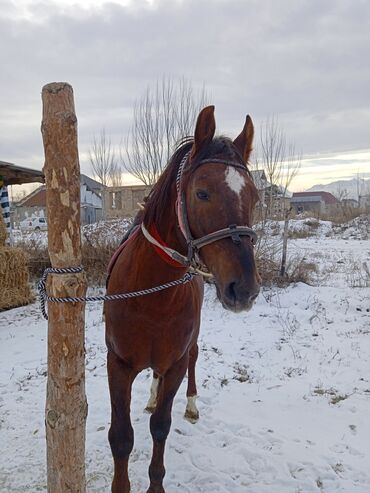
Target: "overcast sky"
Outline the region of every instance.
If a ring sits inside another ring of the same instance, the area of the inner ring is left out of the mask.
[[[55,81],[67,81],[73,86],[79,127],[80,156],[82,172],[91,173],[86,153],[94,137],[103,127],[117,145],[124,136],[131,121],[133,102],[142,95],[146,88],[164,75],[190,78],[195,88],[204,84],[216,109],[217,130],[233,137],[240,132],[247,112],[254,118],[257,134],[261,122],[273,114],[278,116],[288,138],[305,157],[301,177],[293,188],[302,189],[306,186],[370,171],[370,2],[366,0],[163,0],[110,1],[54,1],[0,0],[0,160],[40,169],[43,164],[43,150],[40,130],[42,85]]]

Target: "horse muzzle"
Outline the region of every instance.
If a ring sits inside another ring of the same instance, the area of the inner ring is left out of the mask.
[[[251,285],[240,281],[233,281],[221,288],[217,285],[217,291],[218,297],[224,308],[237,313],[244,311],[249,311],[252,307],[259,294],[260,288],[259,284],[256,282]]]

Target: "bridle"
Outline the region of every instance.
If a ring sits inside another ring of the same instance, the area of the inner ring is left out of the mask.
[[[177,199],[176,209],[179,226],[187,244],[187,255],[182,255],[177,251],[161,244],[151,235],[142,222],[141,226],[142,232],[149,242],[158,247],[173,259],[186,267],[191,267],[198,271],[201,264],[198,253],[201,248],[207,245],[230,236],[234,244],[241,245],[241,236],[246,236],[250,238],[252,245],[255,245],[257,238],[257,234],[251,227],[232,224],[224,228],[195,239],[193,237],[190,230],[186,204],[185,193],[183,189],[183,172],[189,159],[190,152],[187,152],[180,163],[176,179]],[[233,161],[215,158],[209,158],[199,161],[196,165],[197,168],[207,163],[218,164],[229,166],[239,169],[249,174],[249,170],[243,165]]]

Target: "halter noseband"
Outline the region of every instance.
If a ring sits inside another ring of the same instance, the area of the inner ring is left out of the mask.
[[[183,158],[179,166],[176,180],[177,196],[177,215],[180,229],[187,243],[188,251],[186,256],[166,246],[161,245],[148,231],[142,222],[141,228],[145,237],[152,243],[162,249],[168,255],[185,266],[199,267],[199,261],[197,253],[202,247],[224,238],[230,237],[235,244],[240,244],[241,240],[240,236],[248,236],[254,246],[257,240],[257,234],[253,229],[247,226],[240,226],[233,224],[227,227],[208,234],[196,239],[193,238],[190,230],[186,205],[185,194],[182,188],[182,181],[183,171],[189,158],[189,151]],[[233,161],[215,158],[207,158],[197,163],[197,167],[207,163],[220,164],[233,167],[249,173],[248,169],[244,166]]]

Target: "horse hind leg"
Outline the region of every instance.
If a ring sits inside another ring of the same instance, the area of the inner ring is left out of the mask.
[[[114,462],[114,473],[112,485],[112,493],[130,493],[130,484],[128,476],[128,464],[129,456],[132,450],[134,441],[134,435],[130,417],[131,388],[137,372],[128,366],[113,353],[108,351],[107,367],[111,402],[111,425],[108,436]]]
[[[157,403],[157,399],[159,382],[159,377],[154,371],[153,373],[153,377],[150,390],[150,396],[147,404],[144,411],[151,414],[155,411]]]
[[[196,405],[197,393],[196,381],[195,374],[195,368],[198,356],[199,351],[197,342],[195,343],[190,350],[189,355],[188,374],[187,399],[187,404],[184,416],[189,422],[194,423],[198,422],[199,416],[199,412]]]
[[[165,493],[163,486],[163,479],[165,474],[164,459],[164,453],[166,440],[171,426],[171,414],[173,401],[179,387],[185,375],[188,362],[188,356],[186,353],[174,366],[169,369],[159,382],[157,406],[150,419],[150,430],[153,441],[153,450],[152,459],[149,468],[150,486],[146,493]]]

